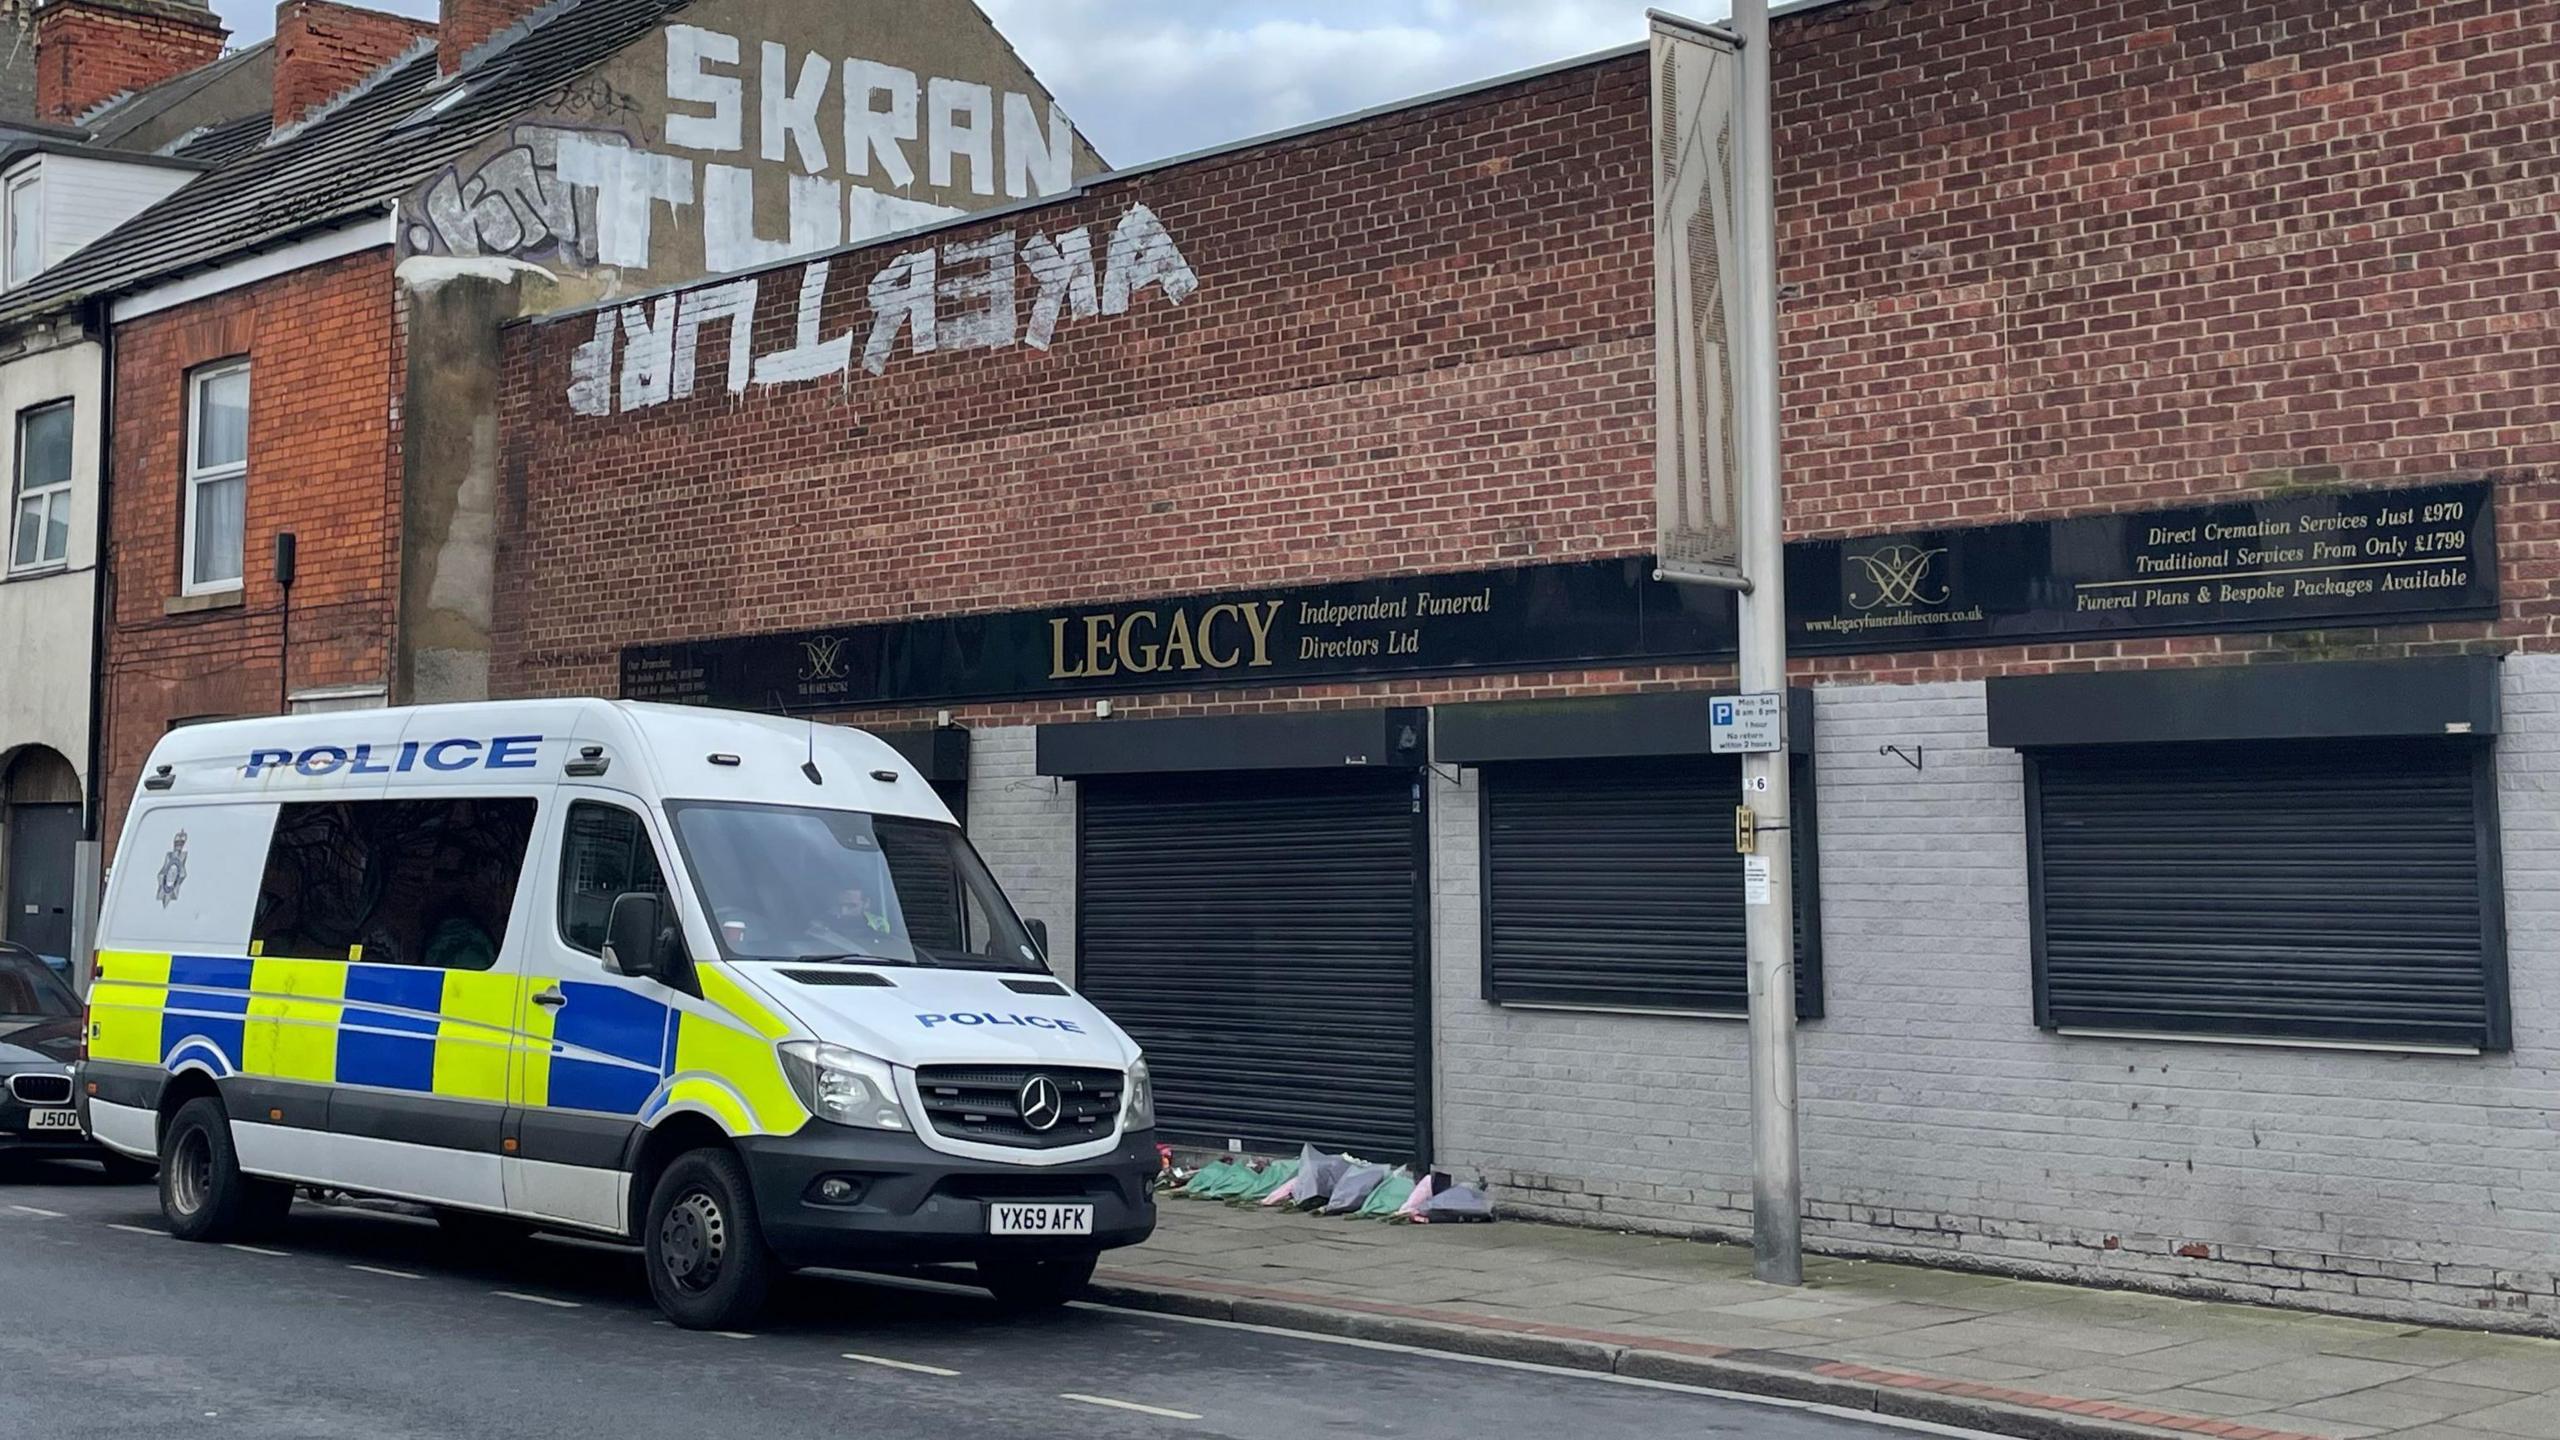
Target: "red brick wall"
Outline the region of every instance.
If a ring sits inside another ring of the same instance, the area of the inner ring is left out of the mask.
[[[124,92],[140,90],[218,59],[228,32],[207,7],[178,0],[49,0],[38,13],[36,27],[37,118],[57,122],[71,121],[103,101]]]
[[[542,0],[442,0],[439,27],[439,65],[444,74],[457,71],[465,54],[540,7]]]
[[[2103,663],[2189,663],[2223,654],[2358,653],[2551,644],[2560,541],[2550,517],[2560,450],[2559,12],[2476,3],[2141,0],[2059,8],[1966,0],[1857,0],[1780,22],[1778,113],[1789,513],[1794,534],[1832,534],[2148,507],[2321,485],[2498,475],[2504,618],[2412,630],[2148,640],[1818,660],[1801,671],[1898,682]],[[1145,291],[1125,317],[1063,322],[1055,348],[895,355],[885,374],[723,394],[721,329],[708,331],[697,397],[607,418],[569,414],[570,356],[596,323],[578,316],[512,332],[497,684],[505,693],[613,692],[621,643],[1649,550],[1652,436],[1644,64],[1617,59],[1107,186],[1081,198],[954,232],[1108,230],[1133,200],[1158,212],[1201,278],[1180,306]],[[1687,668],[1114,699],[1127,712],[1674,684]],[[763,282],[756,350],[787,345],[799,268]],[[836,284],[820,333],[868,325],[859,287]],[[1056,707],[995,706],[970,717],[1035,717]],[[886,251],[837,262],[867,276]]]
[[[272,713],[281,710],[278,662],[282,595],[273,578],[273,537],[288,529],[298,536],[298,575],[291,594],[291,688],[384,683],[394,614],[397,503],[390,422],[394,348],[393,291],[387,249],[342,259],[117,326],[110,538],[113,581],[105,658],[108,688],[104,740],[108,835],[115,836],[149,750],[175,719]],[[180,593],[186,376],[205,363],[246,355],[252,363],[244,586],[238,606],[171,615],[167,603]]]
[[[276,13],[273,123],[279,128],[298,122],[314,108],[345,92],[419,41],[436,35],[436,25],[326,0],[289,0]]]

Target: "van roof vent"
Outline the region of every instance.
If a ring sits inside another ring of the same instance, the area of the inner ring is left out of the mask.
[[[1052,981],[1032,979],[1007,979],[1002,982],[1007,989],[1017,994],[1062,996],[1068,993],[1064,987]]]

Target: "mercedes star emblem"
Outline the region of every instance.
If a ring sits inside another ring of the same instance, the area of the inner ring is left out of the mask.
[[[1063,1100],[1058,1085],[1046,1075],[1035,1075],[1025,1082],[1018,1096],[1019,1114],[1026,1127],[1036,1133],[1044,1133],[1052,1129],[1063,1116]]]

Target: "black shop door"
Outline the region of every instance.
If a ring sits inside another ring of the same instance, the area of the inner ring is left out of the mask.
[[[8,869],[6,938],[43,955],[68,958],[71,946],[74,855],[81,833],[81,806],[73,805],[20,805],[8,807]]]
[[[1384,1160],[1427,1157],[1426,852],[1421,796],[1413,771],[1355,769],[1094,777],[1081,784],[1078,884],[1079,988],[1145,1047],[1154,1079],[1160,1126],[1169,1140],[1277,1151],[1308,1142]]]

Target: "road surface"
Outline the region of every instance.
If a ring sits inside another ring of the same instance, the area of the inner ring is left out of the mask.
[[[873,1440],[1056,1440],[1060,1436],[1377,1437],[1747,1437],[1751,1440],[1885,1440],[1913,1429],[1683,1390],[1086,1306],[1030,1317],[1002,1315],[976,1291],[830,1274],[798,1277],[779,1288],[774,1314],[753,1335],[696,1334],[668,1327],[650,1303],[634,1252],[544,1237],[499,1254],[462,1252],[429,1221],[373,1208],[298,1202],[286,1229],[251,1246],[190,1245],[165,1235],[151,1186],[111,1184],[86,1164],[0,1160],[0,1295],[0,1436],[407,1440],[411,1437],[601,1436],[635,1440],[841,1435]]]

